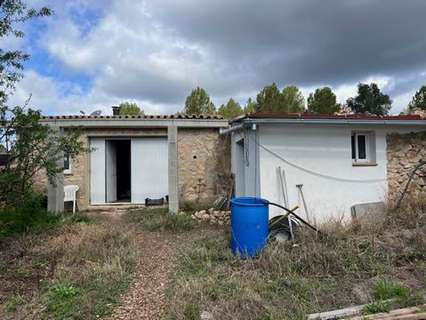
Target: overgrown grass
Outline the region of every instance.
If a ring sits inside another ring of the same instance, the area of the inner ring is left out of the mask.
[[[200,314],[204,311],[211,313],[214,319],[306,319],[306,314],[373,302],[368,307],[367,312],[385,311],[391,308],[420,304],[422,300],[421,295],[426,292],[426,250],[426,207],[422,204],[398,210],[389,210],[384,218],[373,222],[365,221],[347,226],[332,224],[327,225],[322,235],[315,234],[308,230],[303,230],[294,243],[289,242],[284,244],[271,243],[256,259],[239,259],[231,254],[229,248],[229,234],[219,230],[208,229],[193,233],[190,244],[182,253],[168,290],[169,304],[169,319],[200,319]],[[394,299],[393,303],[382,302],[390,298]],[[407,284],[415,288],[410,289]]]
[[[371,314],[383,312],[388,312],[393,309],[402,308],[421,304],[423,300],[422,294],[414,292],[408,287],[399,283],[384,279],[377,282],[374,286],[372,292],[372,296],[373,302],[369,303],[364,307],[363,314]]]
[[[191,218],[191,216],[187,214],[170,214],[167,208],[151,208],[153,209],[134,210],[127,213],[125,217],[129,222],[138,224],[140,226],[144,229],[150,231],[164,231],[176,233],[180,233],[188,231],[193,229],[197,226],[197,222]]]
[[[0,238],[8,236],[30,232],[38,232],[60,225],[82,221],[88,221],[88,218],[84,215],[79,214],[75,215],[66,214],[62,215],[56,215],[49,212],[42,206],[42,196],[36,193],[28,195],[27,199],[26,199],[16,207],[9,206],[0,208]]]
[[[0,304],[6,306],[6,313],[0,317],[14,319],[24,316],[35,318],[71,319],[96,319],[110,313],[120,294],[127,288],[136,264],[138,252],[132,227],[117,219],[113,221],[106,217],[91,217],[89,222],[81,221],[58,226],[42,233],[29,233],[17,238],[8,238],[3,240],[0,260],[0,281],[3,285],[0,289]]]

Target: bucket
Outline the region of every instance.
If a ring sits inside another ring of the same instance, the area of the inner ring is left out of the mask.
[[[231,249],[234,254],[238,254],[244,257],[254,257],[264,248],[267,242],[268,234],[268,224],[269,216],[268,201],[260,198],[250,197],[239,197],[231,200]]]

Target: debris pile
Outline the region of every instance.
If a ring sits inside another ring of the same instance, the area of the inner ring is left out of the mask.
[[[201,210],[196,212],[191,216],[194,220],[206,222],[216,225],[229,225],[230,223],[230,211],[221,210],[217,210],[213,208],[209,208],[208,210]]]

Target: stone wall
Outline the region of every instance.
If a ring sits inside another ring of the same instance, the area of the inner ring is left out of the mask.
[[[387,156],[388,162],[387,166],[388,184],[388,199],[391,203],[397,201],[404,189],[407,183],[409,175],[418,164],[423,161],[426,161],[426,131],[422,132],[405,134],[391,134],[387,136]],[[426,164],[421,171],[420,169],[414,176],[409,188],[408,193],[414,196],[421,196],[426,197]]]
[[[195,202],[208,203],[214,200],[218,194],[226,193],[230,185],[227,179],[230,174],[230,145],[228,139],[219,135],[219,129],[180,129],[178,131],[178,173],[180,202]],[[79,186],[77,197],[78,206],[80,210],[85,210],[89,206],[90,198],[90,153],[83,153],[72,159],[72,173],[64,175],[64,185],[74,184]],[[91,129],[82,131],[81,139],[85,147],[89,148],[89,137],[94,136],[104,137],[159,136],[167,136],[167,129]],[[44,172],[39,172],[35,178],[35,186],[38,191],[46,192],[47,186],[47,178]]]
[[[88,207],[89,203],[89,157],[89,153],[82,153],[74,157],[71,161],[71,173],[68,174],[64,174],[64,185],[75,185],[79,186],[79,190],[77,193],[77,205],[79,210],[84,210]],[[47,194],[47,185],[48,181],[47,176],[44,170],[37,173],[34,178],[34,189],[42,193]],[[80,138],[82,142],[85,149],[89,149],[89,141],[87,136],[84,132]]]
[[[208,204],[215,200],[218,195],[226,193],[229,186],[227,178],[230,174],[230,144],[228,138],[219,135],[218,129],[178,129],[178,173],[180,202],[196,202]]]

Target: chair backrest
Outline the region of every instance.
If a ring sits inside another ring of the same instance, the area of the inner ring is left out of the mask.
[[[64,201],[72,201],[76,199],[76,193],[79,189],[80,188],[76,185],[66,185],[68,186],[64,186]]]

